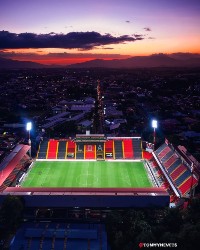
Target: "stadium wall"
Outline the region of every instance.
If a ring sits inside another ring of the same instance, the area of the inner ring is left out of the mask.
[[[55,208],[72,207],[95,208],[131,208],[154,207],[168,207],[170,200],[169,194],[165,191],[157,189],[158,190],[156,193],[156,187],[151,190],[144,189],[141,191],[136,189],[131,192],[127,190],[127,192],[122,191],[116,189],[116,192],[108,190],[104,192],[100,190],[98,192],[90,191],[86,192],[84,191],[82,192],[77,190],[76,192],[61,192],[56,191],[52,192],[36,192],[36,190],[33,192],[23,192],[23,190],[20,192],[14,191],[14,188],[7,188],[0,197],[0,203],[4,199],[5,195],[9,194],[14,195],[23,196],[25,203],[26,207],[36,207]]]

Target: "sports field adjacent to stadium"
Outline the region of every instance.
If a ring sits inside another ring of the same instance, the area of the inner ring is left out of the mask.
[[[87,187],[110,188],[114,187],[121,188],[127,188],[134,187],[132,188],[145,187],[152,187],[152,183],[149,179],[144,166],[142,162],[129,162],[107,161],[37,161],[34,165],[21,185],[23,187]]]

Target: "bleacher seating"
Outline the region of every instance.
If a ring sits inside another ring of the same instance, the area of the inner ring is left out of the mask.
[[[102,236],[101,237],[101,249],[107,249],[107,242],[106,244],[107,240],[107,235],[105,230],[104,228],[101,232]],[[95,249],[96,248],[92,249],[95,250]]]
[[[51,249],[54,250],[55,244],[55,240],[56,240],[55,236],[53,236],[52,239]]]
[[[41,237],[40,240],[40,248],[38,249],[42,249],[44,238],[45,237]]]
[[[141,138],[133,138],[132,141],[134,153],[134,158],[137,159],[142,159],[142,153],[141,142]]]
[[[57,158],[58,142],[57,140],[50,140],[48,144],[47,156],[45,157],[48,159],[55,159]]]
[[[123,140],[124,154],[124,158],[127,159],[133,159],[134,155],[133,148],[132,140],[130,139],[125,139]]]
[[[164,162],[165,169],[166,167],[168,169],[177,159],[177,157],[174,153],[168,160]]]
[[[4,190],[6,188],[12,185],[16,185],[17,184],[17,180],[22,176],[23,172],[22,172],[24,168],[29,166],[30,164],[30,157],[26,155],[24,155],[22,159],[16,164],[18,162],[12,162],[12,164],[13,170],[9,173],[8,174],[6,178],[5,178],[3,182],[0,186],[0,192]]]
[[[165,143],[161,145],[155,152],[158,156],[159,154],[163,149],[167,147],[167,145]]]
[[[114,144],[113,140],[107,140],[105,143],[105,158],[113,158],[114,157],[113,154],[113,144]]]
[[[58,150],[57,159],[65,159],[66,153],[66,141],[59,141]]]
[[[47,152],[48,146],[48,140],[45,140],[41,142],[40,145],[38,156],[38,159],[46,159]]]
[[[7,187],[4,183],[0,186],[0,192],[4,191]]]
[[[156,153],[163,166],[166,170],[171,178],[171,179],[176,187],[177,188],[178,188],[182,195],[186,195],[190,191],[191,187],[192,184],[193,188],[197,183],[198,181],[196,177],[192,178],[191,172],[180,157],[178,155],[171,147],[165,144],[164,143],[161,147],[156,150]],[[190,182],[193,178],[193,183]]]
[[[164,162],[168,160],[169,158],[170,160],[170,157],[174,154],[172,150],[170,150],[162,159],[161,161]]]
[[[180,159],[178,159],[172,164],[171,165],[168,169],[168,173],[171,174],[177,167],[181,165],[181,163],[182,163]]]
[[[181,191],[182,195],[186,194],[186,193],[190,192],[191,187],[194,187],[198,182],[198,181],[193,175],[193,177],[191,176],[179,186],[179,190]]]
[[[149,160],[149,161],[153,159],[153,157],[152,153],[148,152],[144,150],[143,149],[142,155],[143,153],[143,159]]]
[[[56,239],[56,241],[54,243],[54,248],[55,250],[58,249],[63,249],[64,245],[64,244],[63,240]]]
[[[23,249],[36,250],[34,249],[43,250],[59,250],[57,249],[72,250],[76,249],[78,250],[83,249],[87,249],[93,250],[98,249],[107,250],[107,237],[105,227],[101,226],[101,227],[97,224],[70,224],[70,226],[65,224],[61,225],[51,223],[46,227],[44,227],[45,223],[41,223],[34,227],[33,223],[31,224],[24,224],[22,228],[18,230],[18,231],[10,247],[11,250]]]
[[[88,244],[87,241],[79,239],[80,240],[73,240],[72,239],[68,240],[67,250],[68,249],[72,249],[70,250],[75,249],[79,250],[83,249],[88,249],[87,246],[88,248]]]
[[[171,177],[174,181],[175,180],[182,174],[184,174],[182,173],[186,171],[186,169],[185,165],[182,164],[178,166],[171,174]]]
[[[14,183],[15,179],[16,181],[17,175],[20,171],[21,170],[22,170],[24,166],[23,165],[19,163],[17,166],[16,164],[16,166],[6,179],[3,183],[5,187],[6,186],[7,187],[11,185],[13,181]]]
[[[25,249],[30,249],[32,241],[32,238],[29,238],[25,243],[24,241]],[[13,250],[15,249],[10,248]]]
[[[188,170],[187,170],[175,180],[175,182],[178,188],[180,185],[183,185],[181,184],[191,176],[191,172]]]
[[[104,151],[104,142],[97,142],[95,143],[96,153],[96,159],[104,159],[105,158]]]
[[[31,250],[40,249],[40,243],[39,239],[35,238],[33,239],[35,240],[32,239],[30,248],[29,249]]]
[[[95,146],[97,145],[85,145],[84,150],[85,150],[84,155],[85,155],[85,159],[95,159],[96,157],[96,147]]]
[[[41,142],[39,151],[38,152],[38,159],[97,159],[142,159],[141,138],[118,138],[120,139],[108,137],[108,140],[104,142],[98,141],[91,142],[92,150],[87,150],[88,142],[78,142],[75,140],[65,140],[67,139],[60,140],[56,140],[50,139],[49,141],[45,140]],[[95,148],[95,150],[92,149]]]
[[[67,151],[66,158],[68,159],[75,158],[75,149],[76,151],[75,146],[76,146],[74,141],[70,140],[67,142]]]
[[[118,159],[123,159],[123,153],[122,144],[122,140],[114,140],[114,146],[115,158]]]
[[[67,239],[68,241],[67,234],[64,239],[64,250],[67,248]]]
[[[160,160],[162,160],[163,157],[167,155],[166,154],[170,152],[171,149],[167,146],[158,154]]]
[[[84,159],[84,143],[80,142],[76,144],[76,159]]]
[[[46,238],[45,240],[44,238],[42,250],[47,250],[51,249],[52,245],[52,239],[50,238]]]

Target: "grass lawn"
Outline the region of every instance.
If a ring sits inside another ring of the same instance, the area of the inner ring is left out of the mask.
[[[135,187],[152,187],[152,185],[148,178],[146,171],[142,162],[126,162],[94,161],[43,161],[37,161],[22,184],[20,186],[27,187],[99,187],[103,188],[114,187]]]

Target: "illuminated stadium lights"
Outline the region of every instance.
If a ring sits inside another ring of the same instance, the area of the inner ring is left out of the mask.
[[[156,140],[156,128],[158,127],[158,123],[157,120],[152,120],[152,126],[154,130],[153,139],[154,148],[155,148]]]
[[[29,131],[32,129],[32,123],[31,122],[27,122],[26,126],[26,130]]]
[[[29,136],[28,144],[31,146],[30,132],[32,128],[32,123],[31,122],[27,122],[26,127],[27,132],[28,130]],[[29,152],[30,154],[30,158],[31,156],[31,147]]]
[[[152,120],[152,126],[155,130],[157,127],[157,120]]]

